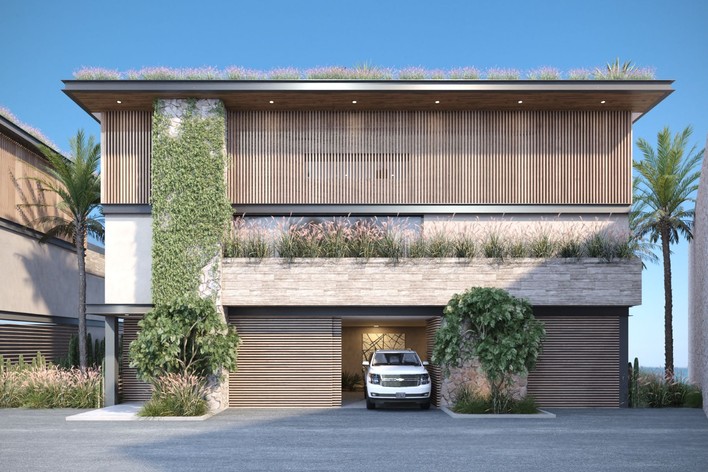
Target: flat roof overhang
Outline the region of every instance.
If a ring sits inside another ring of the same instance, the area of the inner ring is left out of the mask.
[[[448,80],[407,81],[315,80],[279,81],[272,80],[252,81],[212,80],[208,81],[174,80],[158,81],[136,80],[64,80],[64,92],[82,108],[98,120],[101,112],[115,110],[152,110],[154,100],[160,98],[216,98],[222,100],[227,108],[233,110],[339,110],[343,111],[362,110],[448,111],[453,110],[622,110],[632,112],[634,122],[673,92],[673,80],[625,81],[529,81],[470,81]]]

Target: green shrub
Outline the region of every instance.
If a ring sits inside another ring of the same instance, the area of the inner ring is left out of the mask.
[[[668,380],[664,378],[663,374],[645,371],[640,371],[638,378],[638,399],[639,405],[651,408],[678,407],[696,407],[697,398],[701,398],[701,407],[702,403],[701,391],[698,387],[681,379]]]
[[[169,304],[157,306],[145,315],[144,319],[139,322],[140,330],[136,340],[130,344],[130,366],[136,368],[140,377],[148,381],[171,373],[192,374],[202,378],[218,373],[222,367],[233,372],[236,368],[237,349],[239,342],[239,338],[234,327],[225,324],[212,300],[187,296]]]
[[[206,391],[203,381],[194,375],[181,373],[170,373],[153,380],[153,391],[151,399],[143,406],[138,415],[143,417],[180,416],[200,416],[206,414],[208,410],[208,405],[205,399]]]
[[[584,256],[583,250],[583,246],[581,242],[576,238],[571,238],[561,242],[558,253],[559,257],[564,258],[580,258]]]
[[[688,408],[703,408],[703,403],[702,392],[699,390],[694,390],[686,393],[684,401],[684,406]]]
[[[460,367],[465,360],[478,359],[489,383],[493,412],[504,412],[511,398],[509,392],[515,375],[523,374],[533,367],[541,351],[542,342],[545,336],[545,330],[542,323],[534,318],[530,304],[525,300],[514,297],[503,289],[475,287],[460,294],[455,294],[450,300],[444,310],[441,326],[436,333],[433,351],[433,362],[449,370],[450,366]]]
[[[363,378],[360,374],[346,371],[342,371],[342,389],[348,391],[355,391],[359,385],[363,382]]]
[[[527,396],[520,399],[509,399],[505,407],[502,411],[494,412],[494,404],[491,395],[481,395],[469,389],[465,388],[460,391],[457,395],[452,410],[457,413],[466,414],[485,414],[496,413],[519,414],[535,414],[539,413],[538,405],[535,399],[531,396]]]
[[[482,244],[482,251],[485,257],[490,258],[503,259],[507,254],[507,245],[501,236],[495,233],[490,233]]]
[[[454,250],[454,257],[463,258],[474,258],[477,252],[477,246],[474,240],[471,236],[465,235],[461,235],[455,238],[453,252]]]

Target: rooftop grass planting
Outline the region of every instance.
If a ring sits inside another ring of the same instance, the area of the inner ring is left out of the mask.
[[[545,66],[523,71],[518,69],[494,67],[487,68],[483,74],[478,68],[469,66],[446,69],[429,69],[417,66],[408,66],[400,68],[389,68],[366,64],[362,64],[349,67],[336,65],[302,69],[291,67],[285,67],[268,70],[256,70],[233,65],[221,70],[211,66],[194,68],[146,67],[135,70],[122,71],[98,67],[83,67],[73,73],[76,80],[246,80],[440,80],[532,80],[536,81],[549,80],[653,80],[656,76],[653,68],[636,66],[630,61],[621,62],[617,59],[613,62],[593,68],[578,68],[563,72],[555,67]]]
[[[39,130],[23,122],[19,119],[8,109],[0,105],[0,115],[4,118],[20,128],[47,146],[57,150],[60,148],[52,141],[48,138]]]

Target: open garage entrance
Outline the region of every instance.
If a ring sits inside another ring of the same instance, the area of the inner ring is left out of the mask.
[[[263,309],[230,307],[228,311],[230,323],[236,326],[242,341],[239,351],[237,372],[229,374],[229,404],[233,407],[337,407],[342,405],[343,374],[356,375],[363,380],[362,361],[372,349],[393,348],[414,349],[424,361],[429,359],[439,318],[430,313],[440,314],[440,308],[422,311],[419,307],[408,310],[402,307],[382,309],[365,307],[359,308],[284,307]],[[362,383],[354,392],[344,391],[345,402],[359,395],[363,401]],[[439,376],[431,372],[435,397],[435,387]]]

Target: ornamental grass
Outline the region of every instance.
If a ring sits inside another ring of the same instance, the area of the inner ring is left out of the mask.
[[[151,399],[144,404],[138,415],[144,417],[183,416],[200,416],[208,413],[208,405],[205,399],[206,389],[203,381],[193,374],[177,373],[169,373],[153,380],[153,391]]]
[[[25,362],[21,356],[17,363],[12,363],[9,359],[4,361],[0,355],[0,408],[99,408],[102,404],[102,376],[99,368],[88,368],[85,373],[76,368],[65,369],[47,362],[39,352],[32,362]]]

